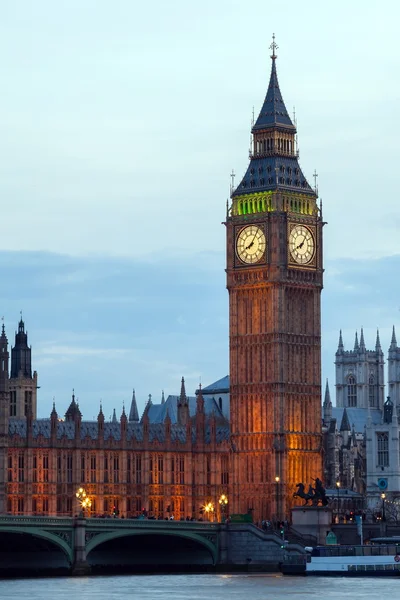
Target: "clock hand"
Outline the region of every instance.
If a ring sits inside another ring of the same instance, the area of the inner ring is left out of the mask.
[[[305,242],[305,237],[302,242],[294,249],[298,250],[296,249],[301,249],[303,246]]]
[[[254,245],[254,241],[257,234],[257,230],[253,237],[251,243],[245,248],[246,250],[250,248]]]

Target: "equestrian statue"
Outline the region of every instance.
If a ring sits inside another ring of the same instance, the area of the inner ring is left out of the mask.
[[[302,483],[297,483],[296,485],[298,489],[293,495],[293,497],[298,497],[304,499],[305,501],[303,506],[307,506],[310,500],[312,506],[318,506],[319,502],[323,506],[327,506],[329,502],[329,498],[325,495],[325,489],[323,486],[322,482],[319,478],[315,478],[315,487],[310,484],[306,493],[305,490],[305,485]]]

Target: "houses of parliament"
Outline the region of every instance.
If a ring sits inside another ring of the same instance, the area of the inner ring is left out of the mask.
[[[32,370],[32,357],[23,320],[19,323],[9,365],[9,347],[4,325],[0,339],[0,514],[72,515],[77,512],[75,490],[83,486],[91,500],[91,513],[134,517],[144,512],[153,517],[199,518],[205,505],[210,503],[218,514],[218,499],[223,493],[229,497],[229,513],[252,513],[255,520],[288,516],[297,482],[322,476],[321,375],[321,330],[320,301],[323,273],[322,237],[323,220],[316,190],[310,186],[298,163],[297,130],[287,110],[278,84],[276,44],[273,39],[269,85],[257,119],[252,125],[252,145],[249,164],[241,181],[232,192],[225,219],[227,288],[229,295],[229,375],[188,397],[182,377],[180,393],[156,403],[149,401],[140,418],[134,394],[130,410],[106,422],[101,406],[96,421],[85,421],[73,394],[69,406],[54,406],[48,419],[37,419],[37,375]]]

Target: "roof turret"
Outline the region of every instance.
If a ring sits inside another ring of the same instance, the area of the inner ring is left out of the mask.
[[[131,404],[129,415],[129,421],[132,422],[139,422],[139,416],[136,399],[135,394],[135,389],[133,389]]]

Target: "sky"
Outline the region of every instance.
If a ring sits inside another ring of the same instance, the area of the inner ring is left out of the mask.
[[[334,356],[341,327],[346,349],[352,348],[355,330],[363,326],[367,346],[373,349],[378,326],[384,351],[389,347],[392,324],[400,326],[398,229],[400,221],[397,189],[400,80],[398,40],[399,5],[391,0],[385,3],[340,0],[335,3],[205,0],[200,3],[181,0],[142,2],[134,0],[3,0],[0,27],[0,140],[1,233],[0,238],[0,308],[11,344],[22,309],[39,381],[39,417],[49,415],[54,397],[60,415],[66,410],[74,387],[85,419],[96,417],[101,399],[107,417],[129,403],[135,387],[141,412],[150,393],[155,402],[165,393],[178,393],[184,375],[190,395],[201,380],[205,386],[228,373],[228,299],[225,287],[225,233],[223,225],[232,168],[238,184],[247,167],[251,116],[260,110],[270,75],[269,45],[274,31],[279,48],[277,66],[280,86],[288,110],[296,109],[301,166],[311,184],[315,168],[324,212],[325,287],[322,298],[323,317],[322,340],[323,377],[334,383]]]

